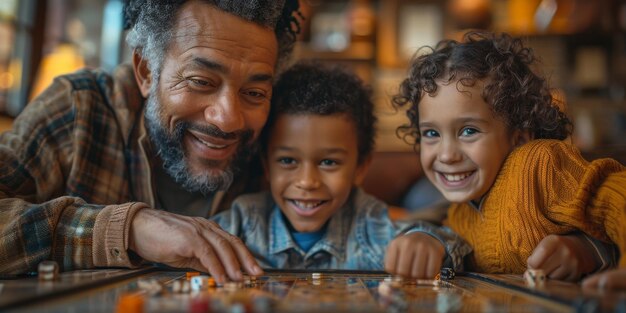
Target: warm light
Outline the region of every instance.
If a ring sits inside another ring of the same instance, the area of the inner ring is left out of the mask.
[[[451,0],[448,4],[448,10],[459,28],[487,28],[491,22],[491,1],[487,0]]]
[[[540,2],[539,0],[510,0],[508,3],[509,32],[516,34],[523,34],[534,33],[536,30],[535,20],[534,19],[536,10]]]
[[[2,72],[4,73],[0,73],[0,90],[6,90],[10,89],[13,85],[14,81],[14,77],[13,76],[10,72]]]
[[[35,97],[49,86],[52,82],[54,78],[60,75],[70,73],[82,68],[85,66],[84,61],[76,46],[69,44],[61,44],[55,48],[54,52],[45,56],[42,60],[34,86],[31,95],[31,99]]]

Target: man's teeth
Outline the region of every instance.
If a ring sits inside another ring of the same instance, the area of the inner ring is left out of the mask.
[[[308,210],[313,209],[317,207],[323,203],[325,201],[318,201],[314,202],[308,201],[304,201],[292,200],[293,203],[297,206],[302,209],[306,209]]]
[[[196,137],[199,141],[205,145],[210,148],[217,149],[222,149],[228,146],[226,145],[216,145],[203,140],[197,137]]]
[[[446,174],[444,173],[443,175],[446,179],[447,181],[454,182],[460,181],[468,177],[473,173],[471,172],[465,172],[467,173],[457,174]]]

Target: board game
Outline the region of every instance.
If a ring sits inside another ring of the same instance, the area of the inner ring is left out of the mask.
[[[489,275],[470,273],[458,273],[454,278],[446,280],[412,280],[391,276],[383,272],[343,271],[268,271],[261,277],[247,277],[241,282],[218,285],[200,273],[151,267],[137,270],[114,269],[78,271],[61,273],[55,281],[42,281],[36,277],[6,279],[0,280],[0,311],[17,312],[259,312],[622,312],[626,312],[626,292],[585,292],[576,284],[549,280],[542,286],[529,288],[520,275]]]

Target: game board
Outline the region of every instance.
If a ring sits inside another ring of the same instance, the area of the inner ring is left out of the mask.
[[[229,284],[188,292],[174,291],[173,284],[189,279],[189,272],[150,268],[138,270],[97,270],[62,273],[56,282],[43,282],[34,277],[1,281],[0,300],[0,311],[41,312],[277,312],[571,312],[575,311],[586,312],[602,311],[615,312],[626,309],[626,293],[587,294],[577,284],[549,281],[540,289],[527,288],[519,275],[483,275],[471,273],[458,273],[454,279],[445,281],[400,279],[381,272],[341,271],[271,271],[251,281],[247,278],[246,283]]]

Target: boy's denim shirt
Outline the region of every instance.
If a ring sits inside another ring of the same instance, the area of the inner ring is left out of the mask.
[[[424,222],[410,224],[391,221],[388,216],[387,205],[369,194],[355,187],[345,205],[336,212],[328,222],[326,233],[308,252],[303,251],[292,238],[286,220],[273,200],[270,192],[265,192],[242,195],[235,200],[231,209],[216,215],[212,219],[228,232],[240,238],[255,257],[261,267],[269,269],[338,269],[383,270],[384,256],[387,246],[396,236],[417,231],[425,232],[440,240],[445,246],[449,254],[443,266],[452,266],[458,270],[462,270],[462,258],[471,252],[471,248],[459,237],[450,231]]]

